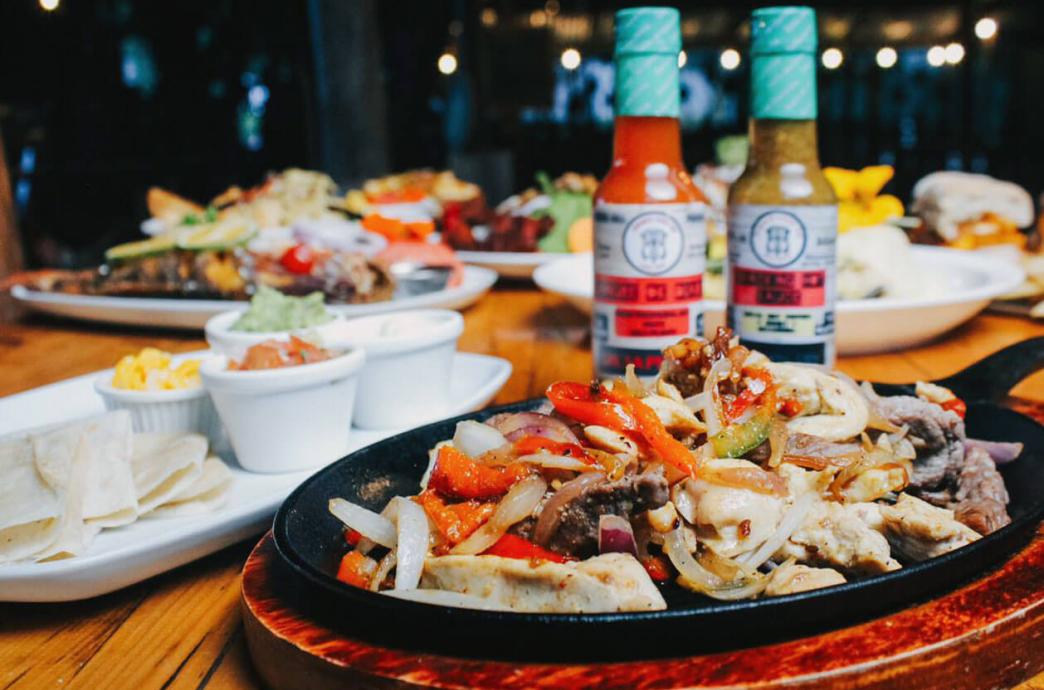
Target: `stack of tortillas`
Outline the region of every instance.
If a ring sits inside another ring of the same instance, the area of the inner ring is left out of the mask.
[[[133,522],[142,516],[161,517],[191,514],[215,509],[222,503],[233,476],[221,459],[208,456],[207,440],[199,434],[133,433],[129,413],[122,410],[68,424],[17,434],[0,440],[0,563],[28,559],[37,561],[82,555],[102,528],[116,528]]]

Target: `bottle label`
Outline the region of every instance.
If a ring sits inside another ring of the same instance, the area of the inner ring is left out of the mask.
[[[834,314],[837,279],[836,272],[837,205],[789,206],[738,204],[730,206],[728,214],[728,322],[744,344],[760,351],[775,360],[830,364],[834,362]]]
[[[596,370],[600,377],[622,376],[628,364],[634,364],[638,375],[652,376],[659,372],[663,349],[683,337],[702,333],[702,279],[705,263],[706,239],[706,205],[702,203],[656,204],[614,204],[599,202],[594,209],[595,237],[594,259],[595,277],[592,340]]]

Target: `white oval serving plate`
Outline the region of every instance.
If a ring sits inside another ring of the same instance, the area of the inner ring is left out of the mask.
[[[946,289],[939,295],[921,299],[891,298],[840,301],[837,308],[837,349],[841,355],[870,354],[904,349],[927,341],[966,322],[988,305],[991,300],[1017,287],[1024,279],[1022,270],[1009,262],[979,253],[938,247],[914,246],[911,250],[916,264],[945,283]],[[580,310],[590,314],[593,294],[593,265],[590,253],[566,257],[540,267],[534,273],[534,281],[543,290],[563,297]],[[705,300],[705,332],[712,333],[724,320],[724,303],[717,300]]]
[[[11,288],[11,294],[15,299],[34,311],[88,321],[141,326],[188,329],[202,329],[208,319],[217,314],[233,309],[246,309],[249,304],[245,301],[131,297],[115,297],[41,292],[17,285]],[[474,266],[465,266],[462,285],[429,293],[367,304],[349,305],[328,305],[329,309],[348,318],[410,309],[429,308],[460,309],[471,305],[488,292],[498,278],[496,271]]]

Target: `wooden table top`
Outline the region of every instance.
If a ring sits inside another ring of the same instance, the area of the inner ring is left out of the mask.
[[[43,688],[225,689],[261,687],[247,657],[239,615],[240,569],[253,543],[252,539],[137,585],[92,600],[60,604],[0,604],[0,690]],[[505,403],[538,395],[555,379],[589,377],[591,369],[587,318],[557,298],[517,284],[497,289],[465,313],[466,327],[460,350],[501,356],[511,361],[515,370],[495,402]],[[79,324],[33,318],[0,326],[0,397],[112,365],[122,355],[150,344],[176,353],[206,346],[200,336]],[[838,367],[855,377],[885,382],[902,382],[943,377],[1008,344],[1044,334],[1044,325],[1019,318],[983,315],[936,343],[894,354],[843,358]],[[1044,376],[1042,372],[1022,383],[1013,394],[1044,402]],[[1019,686],[1018,690],[1044,690],[1044,673]]]

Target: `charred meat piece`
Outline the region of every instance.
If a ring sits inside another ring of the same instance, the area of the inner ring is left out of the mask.
[[[73,274],[67,279],[55,281],[44,289],[65,293],[114,296],[206,298],[238,299],[246,297],[246,283],[240,270],[240,261],[230,252],[208,251],[199,252],[175,250],[159,254],[103,265],[96,269]]]
[[[663,506],[669,499],[668,485],[662,471],[651,470],[610,482],[602,473],[586,473],[562,486],[544,506],[533,529],[533,539],[538,543],[556,552],[584,559],[598,552],[599,516],[612,514],[630,519],[635,514]]]
[[[661,376],[666,382],[675,386],[683,396],[687,397],[701,392],[708,374],[715,361],[727,357],[732,360],[734,374],[736,379],[749,352],[746,347],[730,344],[734,333],[728,328],[719,326],[713,339],[709,341],[699,338],[686,338],[664,350],[664,361]],[[726,396],[736,391],[728,390],[728,382],[724,382],[721,393]]]
[[[957,414],[913,396],[880,397],[875,403],[882,414],[892,423],[907,426],[917,453],[909,489],[910,493],[932,504],[953,510],[958,520],[982,534],[987,534],[1011,522],[1006,509],[1009,498],[1002,478],[988,452],[982,448],[967,445],[964,424]]]
[[[376,302],[391,299],[394,289],[394,281],[385,269],[359,253],[335,253],[315,265],[309,273],[293,273],[286,270],[277,262],[271,260],[257,261],[255,269],[255,281],[290,295],[301,296],[317,291],[324,293],[327,303],[339,303],[350,304]]]
[[[881,397],[876,403],[880,412],[888,421],[899,426],[906,426],[917,453],[909,492],[937,505],[944,505],[952,499],[957,489],[958,478],[964,461],[965,450],[964,446],[965,434],[964,423],[956,413],[942,409],[939,405],[911,396]]]
[[[963,465],[958,478],[958,487],[954,500],[949,506],[954,512],[958,520],[981,534],[986,535],[1010,523],[1011,519],[1006,510],[1009,498],[1003,479],[996,467],[995,463],[986,451],[980,448],[969,448],[966,453]]]

